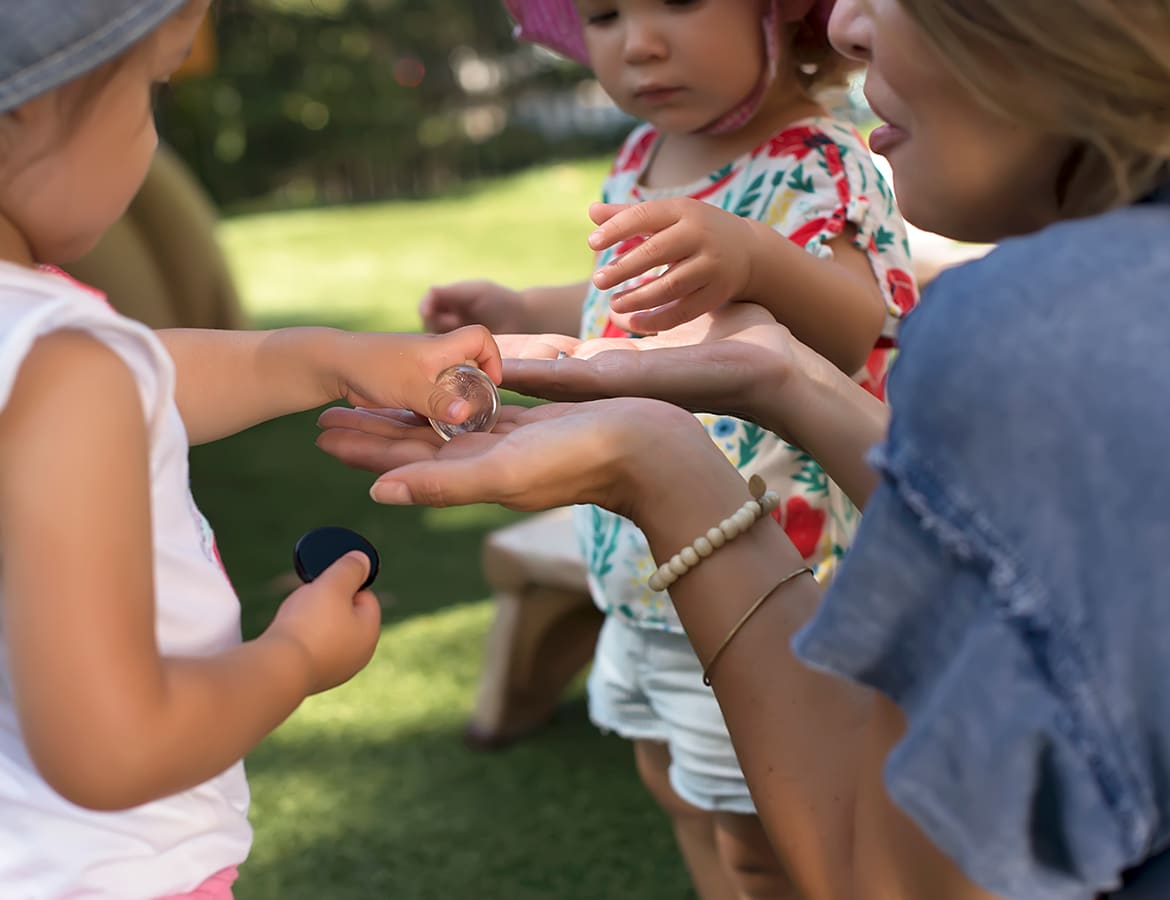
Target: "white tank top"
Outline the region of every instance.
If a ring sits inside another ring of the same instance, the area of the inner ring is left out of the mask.
[[[54,900],[58,898],[110,898],[142,900],[191,890],[217,871],[244,861],[252,841],[247,819],[249,796],[242,763],[194,789],[125,812],[96,812],[77,807],[54,792],[39,775],[28,757],[13,705],[3,624],[0,620],[0,896],[7,900]],[[35,340],[58,329],[84,330],[114,350],[132,371],[139,387],[149,437],[157,644],[164,655],[206,656],[240,644],[239,602],[218,558],[211,529],[195,505],[189,489],[187,436],[174,399],[174,365],[151,330],[114,312],[99,294],[60,275],[0,263],[0,410],[6,406],[19,369]]]

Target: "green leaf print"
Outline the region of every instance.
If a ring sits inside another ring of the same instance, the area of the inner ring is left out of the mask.
[[[793,481],[806,486],[811,494],[827,494],[829,489],[829,481],[827,475],[811,456],[802,453],[798,458],[801,468],[800,472],[793,476]]]
[[[791,176],[788,181],[788,187],[793,190],[808,193],[813,193],[814,189],[812,177],[805,175],[802,162],[792,172]]]
[[[767,433],[763,428],[753,423],[745,422],[743,426],[744,437],[740,438],[738,467],[742,468],[751,462],[759,452],[760,445]]]
[[[708,180],[712,183],[720,181],[729,175],[733,169],[734,163],[729,163],[710,175]]]
[[[883,226],[880,225],[874,237],[874,240],[879,252],[885,252],[890,249],[894,242],[896,237],[894,233]]]
[[[762,193],[766,172],[756,177],[749,185],[746,191],[737,204],[734,213],[740,217],[751,218],[756,205]]]
[[[612,572],[612,557],[615,551],[621,527],[621,519],[596,507],[591,508],[593,538],[591,542],[591,556],[589,563],[591,573],[599,579]]]

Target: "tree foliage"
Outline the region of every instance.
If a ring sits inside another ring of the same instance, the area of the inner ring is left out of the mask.
[[[563,93],[587,74],[579,67],[519,45],[511,37],[511,24],[499,0],[230,0],[216,7],[218,61],[214,74],[176,84],[159,105],[163,136],[187,159],[220,204],[255,202],[286,204],[356,201],[428,194],[471,177],[612,146],[613,135],[551,137],[512,115],[515,100],[528,91]]]

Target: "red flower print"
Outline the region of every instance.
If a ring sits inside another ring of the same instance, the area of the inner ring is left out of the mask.
[[[615,259],[634,249],[646,241],[645,236],[637,235],[619,244],[615,250]]]
[[[619,157],[615,163],[614,172],[625,172],[637,170],[641,168],[649,151],[658,137],[658,132],[654,129],[648,129],[629,150],[624,157]]]
[[[626,338],[631,336],[628,332],[615,325],[612,320],[607,320],[606,325],[601,334],[601,338]]]
[[[783,130],[770,139],[765,146],[767,155],[773,158],[784,155],[788,155],[799,161],[804,159],[815,149],[826,144],[832,144],[831,139],[820,130],[807,126],[801,126]]]
[[[793,497],[788,500],[786,504],[773,510],[771,515],[778,522],[803,558],[808,560],[815,554],[824,531],[826,516],[825,510],[811,508],[803,497]]]
[[[830,221],[830,217],[820,217],[808,221],[801,226],[795,231],[788,235],[788,238],[798,246],[803,248],[816,236],[822,232]]]
[[[918,291],[912,276],[908,273],[899,269],[891,269],[887,272],[886,279],[887,287],[895,307],[902,315],[913,309],[918,300]]]

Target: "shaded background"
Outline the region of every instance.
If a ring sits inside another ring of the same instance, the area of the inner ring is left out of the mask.
[[[301,205],[427,196],[472,178],[517,170],[532,164],[610,150],[629,122],[610,105],[581,67],[512,40],[510,23],[500,2],[486,0],[226,0],[214,11],[219,59],[212,75],[176,84],[160,105],[161,127],[167,139],[190,164],[214,198],[224,208]]]

